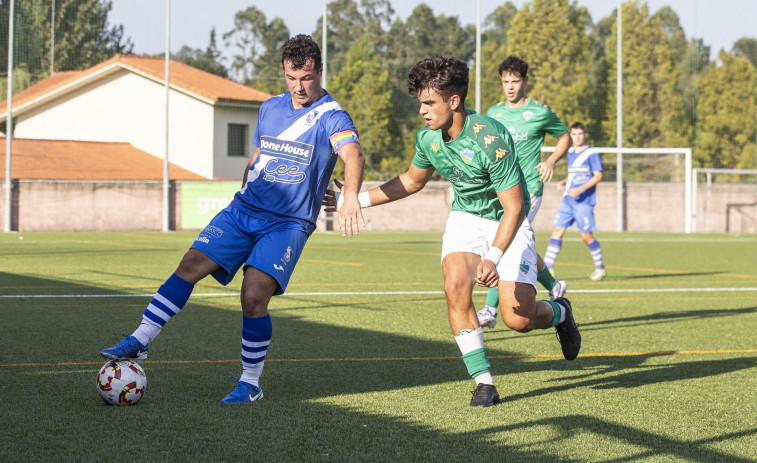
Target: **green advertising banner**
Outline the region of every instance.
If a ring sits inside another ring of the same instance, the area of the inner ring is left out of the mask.
[[[229,204],[240,187],[240,182],[213,182],[181,183],[181,229],[203,229],[215,215]]]

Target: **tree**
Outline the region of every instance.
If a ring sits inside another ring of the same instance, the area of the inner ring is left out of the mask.
[[[272,94],[279,94],[287,91],[287,87],[282,77],[283,73],[281,61],[281,49],[283,45],[290,37],[289,29],[287,28],[282,19],[277,17],[272,20],[267,26],[261,39],[261,42],[265,50],[254,63],[254,72],[250,82],[253,87]]]
[[[681,96],[676,91],[678,71],[674,64],[670,47],[659,18],[650,18],[647,5],[636,0],[622,4],[623,58],[623,146],[647,147],[662,146],[670,147],[686,145],[687,137]],[[607,68],[614,67],[616,61],[617,25],[613,25],[613,33],[608,36],[606,46]],[[603,123],[607,134],[611,134],[609,142],[615,145],[615,118],[607,118]],[[615,92],[610,91],[608,94],[607,115],[615,115],[617,104]],[[613,80],[612,76],[607,88],[614,89]]]
[[[367,161],[367,178],[380,178],[382,173],[392,176],[397,174],[407,167],[407,160],[395,151],[398,137],[397,128],[394,120],[387,71],[381,67],[368,37],[364,37],[348,51],[346,65],[333,77],[331,94],[351,116],[359,133],[361,145]],[[339,163],[334,175],[338,176],[343,175],[343,166]]]
[[[112,2],[108,0],[56,0],[55,13],[54,71],[83,70],[107,59],[117,53],[131,53],[133,46],[128,38],[124,38],[122,25],[111,26],[107,21],[107,17],[112,8]],[[51,15],[52,1],[32,0],[20,1],[16,0],[14,24],[14,61],[23,74],[28,76],[27,83],[29,85],[49,75],[50,71]],[[0,5],[0,22],[8,25],[9,1],[3,1]],[[7,40],[0,40],[0,53],[7,57],[8,45]],[[7,65],[5,60],[0,60],[0,72],[7,74]]]
[[[224,78],[228,78],[228,71],[221,62],[223,59],[220,52],[217,48],[215,34],[215,28],[212,28],[210,34],[210,43],[205,51],[198,49],[192,49],[188,46],[184,46],[174,55],[174,59],[180,62],[219,76]]]
[[[529,96],[550,106],[567,125],[576,121],[582,121],[585,125],[592,126],[593,122],[589,108],[591,91],[589,86],[590,66],[590,41],[587,34],[591,19],[586,9],[577,7],[575,1],[563,0],[536,0],[526,5],[515,16],[507,35],[508,55],[520,56],[529,63]]]
[[[733,50],[733,54],[747,59],[751,62],[753,66],[757,67],[757,39],[753,38],[743,37],[738,40],[734,43]]]
[[[231,67],[231,71],[236,73],[239,80],[244,83],[248,83],[253,71],[253,64],[258,57],[262,53],[261,46],[261,41],[264,29],[266,28],[266,18],[264,13],[254,6],[251,6],[246,9],[236,12],[234,20],[234,29],[230,30],[223,34],[223,38],[227,46],[233,45],[237,50],[238,53],[233,56]]]
[[[757,105],[756,101],[757,72],[754,66],[745,58],[722,51],[718,56],[721,66],[714,63],[710,65],[705,76],[700,80],[699,91],[696,155],[697,162],[701,167],[755,169],[755,142]]]
[[[498,7],[488,15],[485,21],[481,39],[481,111],[485,113],[486,109],[503,100],[503,92],[498,70],[500,64],[506,58],[507,40],[507,32],[518,9],[509,1]],[[472,68],[469,89],[469,94],[474,94],[476,88],[474,74],[476,68]]]
[[[365,36],[376,52],[381,52],[386,48],[387,34],[386,30],[394,13],[388,0],[361,0],[359,7],[355,0],[331,0],[327,6],[328,21],[327,28],[328,42],[327,46],[328,62],[327,66],[331,69],[340,69],[345,65],[348,53],[352,46],[359,42]],[[323,17],[321,16],[317,21],[313,37],[320,37],[322,32],[322,25]]]
[[[697,92],[697,81],[709,62],[710,47],[704,45],[702,39],[694,39],[687,41],[684,31],[680,24],[678,15],[668,6],[663,6],[652,17],[653,21],[657,20],[667,37],[672,59],[677,71],[676,91],[680,96],[683,104],[682,113],[678,116],[681,141],[679,145],[688,146],[693,145],[694,129],[696,122]]]
[[[124,39],[123,25],[110,26],[107,17],[112,8],[112,0],[56,0],[55,13],[55,43],[54,47],[55,71],[74,70],[82,70],[106,60],[116,54],[123,53],[127,54],[132,52],[133,46],[129,38]],[[49,63],[50,24],[49,20],[52,2],[44,2],[46,6],[42,38],[45,45],[44,59]]]

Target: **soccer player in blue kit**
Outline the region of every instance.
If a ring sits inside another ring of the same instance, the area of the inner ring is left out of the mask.
[[[555,261],[562,247],[562,238],[567,228],[575,222],[583,241],[587,246],[595,263],[595,269],[588,278],[593,281],[601,280],[607,275],[599,242],[594,238],[593,233],[596,229],[594,210],[596,202],[596,186],[602,179],[603,168],[599,153],[590,146],[585,143],[586,133],[582,123],[578,122],[571,125],[570,134],[573,144],[568,153],[568,177],[558,183],[558,187],[564,187],[565,191],[562,201],[555,215],[554,225],[544,258],[545,264],[551,272]]]
[[[339,212],[339,224],[343,235],[350,236],[359,232],[359,227],[365,225],[357,195],[363,180],[364,160],[353,120],[321,86],[322,62],[320,49],[310,36],[298,35],[285,42],[282,49],[282,66],[289,91],[268,100],[261,106],[253,143],[256,149],[244,172],[242,186],[228,207],[217,214],[200,233],[173,273],[159,289],[143,314],[142,321],[136,331],[116,345],[101,352],[103,358],[128,358],[140,361],[146,359],[148,346],[168,321],[184,307],[195,285],[210,274],[222,285],[227,285],[242,266],[244,274],[241,291],[241,304],[243,317],[241,362],[243,371],[235,389],[223,399],[224,403],[252,402],[264,397],[259,381],[272,333],[268,304],[272,296],[283,294],[308,237],[313,231],[331,175],[338,157],[345,163],[344,203]]]

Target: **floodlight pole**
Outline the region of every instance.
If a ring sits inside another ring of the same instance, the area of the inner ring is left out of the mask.
[[[12,201],[11,170],[12,124],[12,84],[14,29],[14,5],[15,1],[11,0],[9,12],[9,29],[7,71],[7,95],[6,130],[6,144],[5,183],[4,187],[5,191],[5,215],[4,232],[11,232],[11,223],[12,217],[11,213]]]
[[[163,174],[163,221],[162,232],[168,232],[170,223],[169,218],[169,119],[169,104],[170,82],[170,0],[166,0],[166,14],[165,37],[165,123],[164,127],[165,137],[164,153]]]
[[[623,158],[623,154],[621,150],[623,146],[623,118],[622,113],[623,109],[622,92],[623,81],[622,74],[622,0],[618,0],[617,5],[617,58],[616,63],[617,85],[616,93],[617,97],[616,128],[616,145],[619,150],[616,156],[616,178],[617,200],[617,231],[620,232],[624,231],[624,212]]]
[[[327,55],[328,57],[327,48],[328,48],[327,41],[327,0],[323,0],[322,35],[322,64],[323,68],[322,79],[322,88],[325,89],[327,88]]]
[[[481,21],[480,0],[477,0],[476,35],[476,56],[475,60],[476,64],[475,75],[476,83],[475,106],[475,110],[477,113],[481,113]]]
[[[54,72],[54,52],[55,30],[55,0],[52,0],[51,13],[51,30],[50,53],[50,75],[52,76]]]

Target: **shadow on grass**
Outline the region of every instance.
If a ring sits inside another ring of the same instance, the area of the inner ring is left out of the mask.
[[[648,274],[634,275],[624,276],[620,279],[624,280],[645,279],[665,278],[676,277],[687,277],[704,276],[721,275],[729,272],[713,271],[711,272],[685,272],[663,273]]]
[[[465,388],[453,396],[433,396],[445,383],[466,382],[468,377],[455,343],[425,340],[403,335],[311,322],[296,315],[274,317],[274,336],[263,378],[266,399],[259,403],[225,407],[217,401],[234,387],[222,378],[241,369],[238,359],[241,339],[241,312],[193,302],[171,322],[151,346],[150,360],[146,364],[149,392],[140,406],[121,409],[101,404],[94,393],[94,372],[101,362],[98,351],[118,341],[118,331],[131,331],[138,323],[149,297],[129,297],[109,289],[1,273],[5,296],[10,285],[29,295],[47,293],[38,288],[55,288],[54,295],[94,295],[90,298],[0,298],[5,330],[0,347],[0,411],[10,425],[5,428],[0,460],[7,461],[48,459],[89,460],[128,454],[131,459],[153,461],[162,459],[284,461],[452,461],[554,461],[556,456],[533,441],[490,439],[484,431],[441,431],[430,426],[411,407],[446,409],[450,419],[479,422],[481,416],[514,424],[491,429],[508,432],[528,427],[556,426],[567,436],[577,431],[631,442],[651,452],[681,458],[742,461],[699,444],[684,443],[633,428],[615,425],[591,416],[571,415],[540,421],[528,421],[508,415],[507,403],[583,387],[602,389],[627,387],[723,374],[755,366],[755,358],[662,365],[642,366],[649,356],[630,359],[581,359],[578,363],[507,360],[509,375],[541,369],[563,371],[605,366],[603,370],[565,379],[571,383],[542,388],[506,398],[506,404],[489,410],[471,409]],[[367,412],[363,400],[387,400],[385,413]],[[391,402],[391,394],[416,395],[412,400]],[[359,395],[375,392],[386,394],[366,398]],[[493,350],[491,355],[505,355],[510,352]],[[733,438],[756,433],[752,429]],[[401,358],[422,357],[422,362]]]
[[[683,320],[699,320],[713,318],[721,319],[725,317],[729,317],[757,313],[757,306],[734,309],[717,309],[674,311],[661,312],[645,315],[629,317],[621,317],[603,321],[593,322],[579,322],[581,329],[596,329],[600,327],[606,327],[621,324],[628,326],[634,326],[656,324],[680,321]]]
[[[748,462],[753,460],[724,454],[708,447],[713,443],[722,442],[733,439],[757,435],[757,428],[720,435],[714,438],[704,439],[697,441],[685,441],[669,438],[642,430],[614,423],[589,415],[569,415],[561,417],[524,422],[513,425],[491,428],[489,432],[508,432],[532,428],[536,430],[544,426],[556,427],[560,439],[566,439],[577,434],[588,434],[607,437],[640,448],[620,458],[607,458],[602,460],[606,462],[637,461],[649,458],[693,459],[697,461],[719,461]]]

